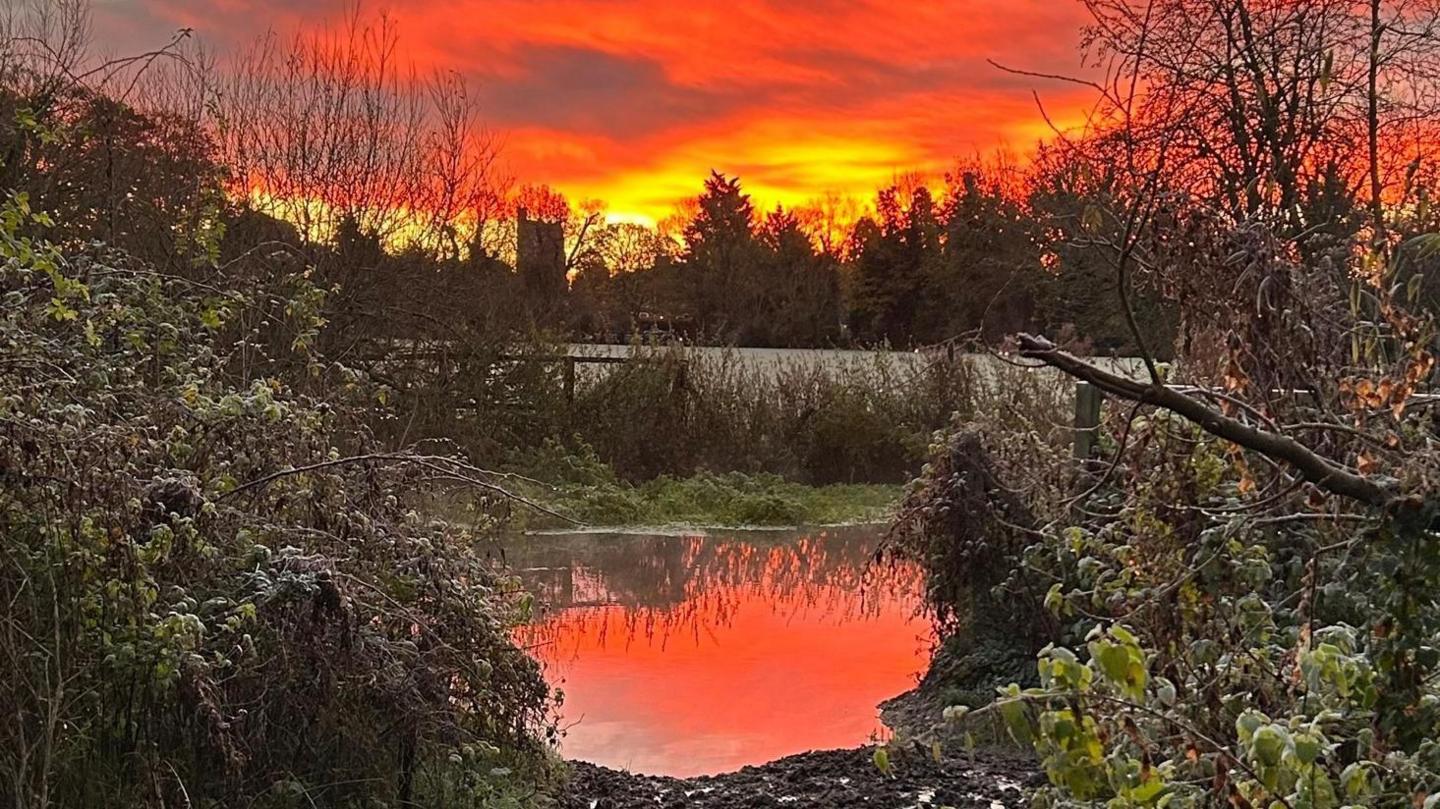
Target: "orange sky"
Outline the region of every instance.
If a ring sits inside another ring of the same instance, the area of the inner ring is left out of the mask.
[[[507,171],[523,183],[550,183],[574,199],[604,199],[612,215],[653,221],[670,213],[678,200],[695,195],[710,169],[739,175],[760,206],[802,203],[831,191],[866,198],[901,172],[941,173],[958,159],[1002,147],[1023,155],[1047,132],[1031,93],[1039,89],[1054,118],[1076,122],[1087,97],[1066,86],[1006,74],[985,63],[986,58],[1031,69],[1075,73],[1081,67],[1077,47],[1085,12],[1076,0],[952,0],[904,3],[885,0],[409,0],[364,5],[366,12],[387,11],[399,24],[403,53],[421,68],[453,68],[473,81],[489,124],[504,137]],[[338,19],[351,4],[348,0],[92,0],[94,38],[100,49],[123,54],[163,43],[176,28],[190,27],[221,54],[271,29],[282,31]]]

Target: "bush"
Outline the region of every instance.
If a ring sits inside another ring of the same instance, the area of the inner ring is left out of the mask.
[[[165,805],[300,806],[445,802],[475,806],[508,789],[496,766],[537,774],[544,765],[549,693],[536,665],[507,634],[524,605],[512,583],[476,553],[476,537],[420,516],[414,495],[429,478],[470,475],[451,459],[416,460],[384,454],[360,427],[354,401],[375,401],[363,381],[336,367],[311,366],[311,390],[336,381],[330,400],[297,395],[275,378],[240,378],[237,367],[264,367],[252,334],[293,334],[300,349],[318,324],[303,279],[287,278],[285,287],[226,279],[234,293],[175,277],[102,248],[65,256],[24,236],[31,215],[20,197],[0,207],[0,365],[0,645],[0,713],[0,790],[24,806]]]
[[[833,358],[821,354],[764,365],[748,362],[736,351],[692,351],[680,347],[639,350],[636,361],[586,374],[579,385],[569,436],[589,446],[626,480],[641,481],[662,475],[687,476],[697,471],[767,473],[810,484],[851,482],[900,483],[917,470],[931,434],[946,425],[955,411],[972,412],[986,387],[973,358],[934,358],[912,364],[880,355],[866,358]]]
[[[1440,805],[1440,552],[1436,545],[1436,442],[1431,398],[1418,396],[1435,369],[1435,325],[1405,308],[1400,285],[1359,281],[1348,303],[1330,279],[1249,226],[1217,237],[1208,267],[1247,266],[1233,283],[1237,301],[1208,300],[1220,355],[1184,359],[1221,372],[1215,386],[1187,390],[1109,380],[1034,337],[1021,342],[1025,354],[1067,367],[1128,402],[1111,408],[1098,440],[1103,458],[1073,462],[1061,440],[1044,441],[1022,424],[980,424],[941,444],[903,510],[894,547],[927,565],[931,606],[954,630],[997,621],[1039,647],[1035,682],[1010,684],[978,712],[955,705],[947,713],[961,724],[981,713],[1002,717],[1013,738],[1036,751],[1051,784],[1037,794],[1037,805],[1304,807]],[[936,684],[937,691],[968,698],[964,682]],[[1299,381],[1310,384],[1304,395],[1274,395]]]

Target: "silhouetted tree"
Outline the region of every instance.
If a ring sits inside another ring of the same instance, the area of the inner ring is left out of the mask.
[[[914,342],[915,320],[929,267],[939,261],[942,229],[930,191],[922,185],[914,189],[908,199],[902,199],[900,188],[894,186],[881,190],[877,197],[876,218],[863,217],[852,232],[853,280],[851,289],[850,322],[856,336],[865,342],[886,341],[900,347]]]
[[[816,247],[795,214],[778,207],[761,222],[757,236],[763,251],[760,275],[753,280],[762,297],[762,304],[753,312],[747,332],[750,343],[769,346],[821,346],[833,344],[838,338],[842,315],[838,268],[834,257],[816,252]]]
[[[748,288],[746,276],[755,273],[760,258],[753,228],[755,213],[749,195],[743,193],[739,179],[713,172],[707,179],[694,217],[684,228],[685,251],[682,257],[691,283],[693,312],[703,330],[723,338],[735,338],[756,301],[753,289]]]

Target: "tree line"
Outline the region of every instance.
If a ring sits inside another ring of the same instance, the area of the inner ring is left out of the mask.
[[[332,296],[333,316],[369,333],[416,336],[425,318],[465,322],[486,332],[529,332],[576,340],[626,341],[659,333],[694,341],[751,346],[915,346],[961,339],[996,340],[1021,328],[1061,328],[1103,350],[1127,350],[1130,340],[1102,305],[1108,280],[1092,247],[1054,248],[1056,233],[1079,233],[1080,212],[1104,189],[1073,182],[1085,169],[1057,152],[1025,168],[973,160],[931,184],[907,175],[877,193],[871,205],[832,196],[805,206],[759,211],[738,178],[712,172],[697,194],[657,227],[605,220],[603,202],[572,202],[542,184],[519,184],[501,171],[501,146],[460,80],[452,75],[417,76],[395,57],[398,36],[392,21],[352,16],[335,28],[265,36],[221,66],[184,36],[143,58],[110,64],[83,80],[84,7],[62,3],[41,32],[9,39],[0,114],[6,183],[67,223],[68,235],[106,241],[186,273],[223,264],[249,251],[287,249],[311,265]],[[546,266],[521,267],[517,247],[519,212],[558,229],[561,250]],[[1157,297],[1149,315],[1161,331],[1174,317]],[[560,283],[532,283],[536,274],[561,277]]]
[[[102,240],[188,273],[254,252],[288,250],[330,291],[329,314],[361,337],[431,339],[441,332],[544,334],[557,339],[619,341],[658,335],[744,346],[915,346],[975,338],[993,344],[1018,331],[1049,332],[1087,350],[1170,354],[1192,303],[1202,299],[1183,273],[1129,272],[1128,313],[1117,310],[1115,261],[1152,260],[1169,249],[1142,227],[1114,216],[1153,166],[1157,216],[1193,228],[1197,205],[1227,220],[1273,217],[1312,254],[1341,250],[1361,231],[1385,237],[1384,202],[1423,196],[1431,142],[1427,38],[1414,7],[1371,13],[1322,3],[1279,21],[1219,8],[1205,11],[1211,24],[1149,40],[1143,53],[1130,54],[1136,20],[1124,4],[1094,2],[1093,56],[1147,65],[1154,90],[1125,107],[1115,93],[1125,76],[1109,75],[1100,95],[1104,116],[1176,120],[1166,130],[1099,130],[1042,143],[1022,167],[1002,159],[961,161],[944,178],[899,177],[867,203],[833,197],[789,209],[758,210],[737,178],[714,171],[697,194],[657,227],[606,220],[601,201],[572,202],[542,184],[518,184],[501,170],[501,148],[461,79],[450,74],[418,75],[398,59],[394,21],[353,14],[334,27],[265,36],[221,65],[184,36],[140,57],[86,67],[84,4],[60,3],[44,18],[11,18],[0,103],[4,182],[66,222],[68,237]],[[558,256],[526,268],[517,254],[519,211],[558,232]],[[1244,65],[1215,61],[1227,31],[1248,48]],[[1313,41],[1333,43],[1301,65],[1281,58]],[[1255,32],[1267,24],[1282,42]]]

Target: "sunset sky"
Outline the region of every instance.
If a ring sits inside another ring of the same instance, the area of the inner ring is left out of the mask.
[[[987,58],[1035,70],[1075,73],[1081,68],[1078,46],[1085,10],[1072,0],[961,0],[903,3],[882,0],[407,0],[364,4],[365,12],[387,11],[399,24],[403,54],[422,68],[456,69],[473,81],[489,125],[503,136],[506,168],[522,183],[548,183],[575,199],[602,199],[616,216],[652,220],[668,215],[680,199],[696,194],[710,169],[739,175],[760,206],[795,205],[831,192],[865,198],[903,171],[940,173],[960,159],[1003,148],[1022,156],[1048,131],[1031,93],[1039,90],[1052,116],[1064,123],[1077,122],[1087,96],[1063,85],[1007,74],[985,63]],[[347,0],[94,0],[93,27],[97,48],[124,54],[164,43],[168,32],[187,26],[222,57],[272,28],[282,33],[339,19],[352,4]]]

